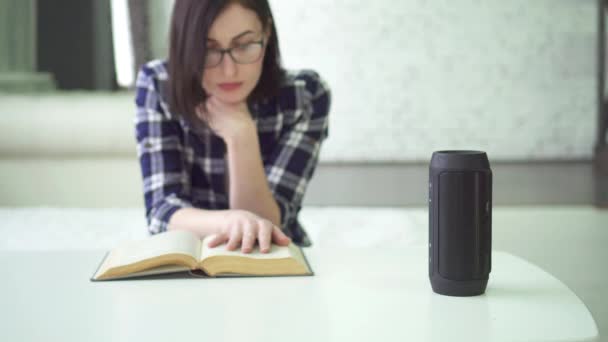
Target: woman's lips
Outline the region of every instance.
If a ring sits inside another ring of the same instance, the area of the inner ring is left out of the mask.
[[[230,91],[238,89],[242,84],[242,82],[237,82],[235,83],[222,83],[218,85],[222,90],[226,91]]]

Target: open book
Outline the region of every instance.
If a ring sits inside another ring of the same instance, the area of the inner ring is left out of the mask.
[[[210,249],[207,245],[213,235],[207,237],[202,240],[192,233],[184,231],[169,231],[138,241],[128,242],[108,252],[91,280],[95,281],[128,278],[181,272],[190,274],[194,271],[202,272],[204,276],[216,277],[227,276],[267,276],[290,275],[314,275],[300,247],[291,242],[288,246],[280,246],[272,244],[269,253],[262,253],[256,244],[251,253],[243,253],[238,249],[234,251],[227,250],[225,244]]]

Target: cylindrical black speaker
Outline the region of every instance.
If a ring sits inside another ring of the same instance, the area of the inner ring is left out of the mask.
[[[429,170],[429,276],[433,291],[440,294],[452,296],[471,296],[483,294],[486,288],[491,267],[492,177],[489,161],[485,152],[477,151],[438,151],[433,153]]]

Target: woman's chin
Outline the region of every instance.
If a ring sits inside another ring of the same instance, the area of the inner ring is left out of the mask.
[[[247,94],[242,94],[241,92],[232,94],[230,93],[223,92],[219,92],[215,94],[214,94],[220,101],[229,104],[234,104],[242,102],[246,100],[247,98]]]

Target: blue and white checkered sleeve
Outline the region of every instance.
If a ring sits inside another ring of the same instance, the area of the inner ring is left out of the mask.
[[[294,86],[295,96],[294,121],[284,128],[278,144],[265,167],[266,174],[269,185],[274,197],[278,204],[281,212],[281,228],[287,231],[297,218],[307,186],[314,172],[318,161],[321,145],[328,135],[328,116],[331,99],[329,88],[316,72],[308,70],[300,73],[296,78]]]
[[[135,132],[137,144],[137,152],[142,172],[145,206],[149,233],[154,234],[166,231],[170,217],[180,208],[192,206],[190,195],[190,178],[184,166],[183,131],[178,120],[162,108],[153,69],[144,66],[138,74],[136,82],[136,103],[137,111],[135,121]]]

